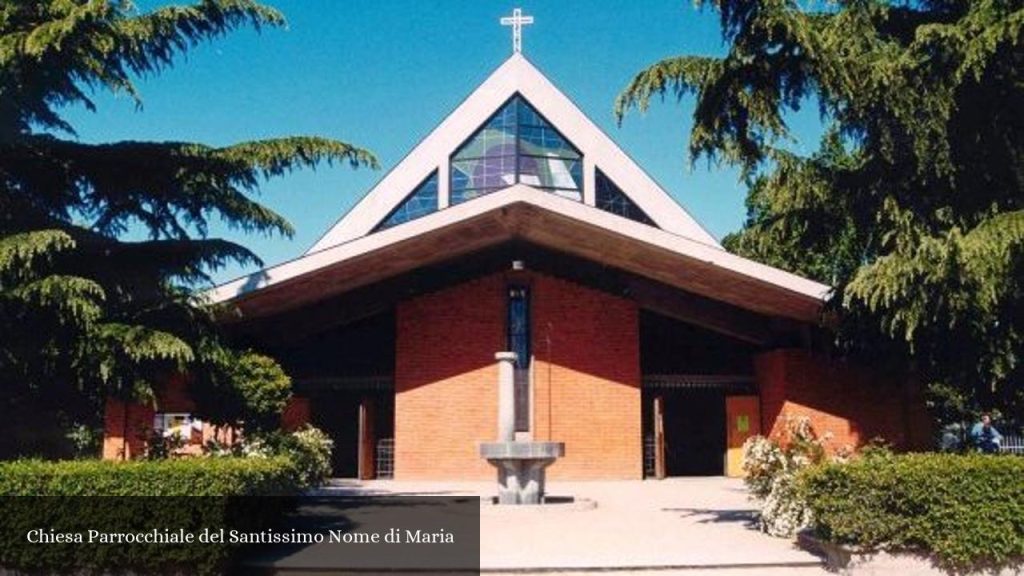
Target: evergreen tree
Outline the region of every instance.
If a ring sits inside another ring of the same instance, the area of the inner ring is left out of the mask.
[[[220,395],[207,406],[246,405],[246,396],[256,395],[261,409],[281,405],[288,397],[282,374],[257,356],[228,348],[217,333],[213,309],[195,296],[197,288],[210,283],[209,273],[228,263],[261,264],[256,255],[240,244],[208,237],[208,224],[216,218],[243,232],[292,235],[289,222],[253,198],[263,179],[322,162],[377,166],[372,154],[343,142],[315,137],[295,137],[242,143],[220,148],[185,142],[120,142],[87,145],[76,140],[74,129],[60,114],[67,105],[95,109],[90,93],[106,89],[140,101],[133,79],[162,72],[191,47],[241,27],[283,26],[279,12],[249,0],[202,0],[191,6],[167,6],[143,13],[120,0],[0,0],[0,389],[1,455],[45,450],[26,440],[26,432],[73,422],[96,422],[104,397],[151,399],[156,384],[176,372],[186,373],[194,386]],[[215,420],[239,418],[238,410],[207,412]],[[125,233],[142,229],[149,234],[145,241],[127,241]],[[253,390],[260,375],[267,375],[269,391]]]
[[[659,61],[637,75],[615,103],[620,120],[629,109],[645,109],[655,96],[695,94],[697,101],[689,150],[692,161],[700,157],[739,165],[749,186],[748,216],[744,229],[724,239],[728,249],[835,285],[830,317],[837,317],[838,344],[848,352],[901,358],[930,384],[940,418],[958,419],[983,406],[1022,414],[1021,358],[1024,315],[1024,4],[1019,0],[931,0],[917,1],[850,0],[809,4],[788,0],[701,0],[697,5],[717,9],[728,52],[721,58],[684,56]],[[828,131],[816,153],[807,157],[791,152],[785,114],[815,101]]]

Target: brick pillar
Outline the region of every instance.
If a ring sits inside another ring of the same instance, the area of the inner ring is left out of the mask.
[[[147,441],[151,433],[155,411],[149,406],[108,398],[105,405],[104,422],[104,436],[102,454],[102,459],[127,460],[140,457],[145,453]]]

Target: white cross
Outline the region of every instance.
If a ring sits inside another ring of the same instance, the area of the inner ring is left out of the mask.
[[[504,26],[512,26],[513,32],[513,49],[516,54],[522,52],[522,26],[532,24],[535,19],[531,16],[523,16],[520,8],[514,8],[512,17],[501,17],[500,24]]]

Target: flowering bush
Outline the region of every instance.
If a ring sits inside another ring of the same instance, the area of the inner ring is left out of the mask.
[[[797,492],[796,475],[801,470],[824,461],[827,453],[825,447],[829,437],[817,437],[808,418],[787,419],[784,437],[779,441],[756,435],[748,439],[743,448],[744,452],[743,468],[746,475],[745,482],[755,500],[760,502],[759,526],[762,530],[774,536],[789,537],[810,524],[811,520],[810,510]],[[845,459],[845,453],[841,453],[840,459]]]
[[[763,500],[759,518],[759,525],[763,531],[773,536],[784,537],[790,537],[800,530],[810,525],[812,520],[812,515],[810,510],[799,494],[796,483],[796,472],[777,475],[772,481],[769,495]]]
[[[252,458],[269,458],[277,456],[285,456],[294,462],[299,473],[301,483],[305,486],[318,486],[329,478],[331,473],[331,457],[333,449],[333,442],[328,435],[316,427],[307,424],[295,432],[289,433],[277,431],[251,436],[242,442],[241,455]]]
[[[330,477],[332,469],[331,460],[334,443],[326,433],[311,425],[306,425],[290,435],[292,439],[291,448],[293,458],[302,474],[302,480],[306,485],[315,486],[322,484]]]
[[[773,479],[780,474],[785,466],[785,457],[782,450],[778,444],[759,434],[748,439],[743,447],[743,469],[745,473],[745,484],[755,498],[762,500],[768,497],[771,491]]]

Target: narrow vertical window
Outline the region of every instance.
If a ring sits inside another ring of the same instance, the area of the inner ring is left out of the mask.
[[[515,431],[520,432],[525,432],[529,430],[530,404],[529,397],[529,377],[531,357],[530,344],[531,340],[530,323],[529,296],[528,288],[521,286],[513,286],[509,288],[508,309],[507,336],[508,350],[517,353],[514,375],[515,405]]]

